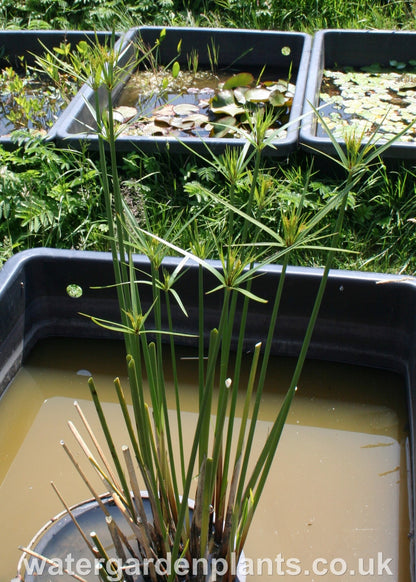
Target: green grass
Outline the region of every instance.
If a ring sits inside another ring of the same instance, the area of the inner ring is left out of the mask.
[[[0,151],[0,263],[19,250],[41,246],[82,249],[107,250],[109,246],[105,224],[105,216],[94,155],[63,150],[34,138],[14,152]],[[136,152],[119,158],[123,194],[138,221],[147,229],[164,236],[169,228],[179,231],[184,223],[192,221],[180,235],[180,245],[186,248],[198,246],[208,255],[214,253],[212,246],[213,235],[220,236],[226,217],[224,206],[214,203],[209,193],[220,196],[224,193],[224,185],[213,168],[190,155],[141,155]],[[416,273],[416,185],[414,168],[402,167],[389,171],[383,166],[374,173],[370,172],[359,192],[350,195],[345,221],[342,247],[350,252],[336,256],[335,266],[339,268],[359,269],[412,275]],[[274,228],[304,196],[305,208],[312,213],[323,207],[341,182],[342,176],[323,170],[312,157],[299,153],[287,163],[275,164],[265,159],[255,191],[254,203],[256,210],[269,227]],[[321,266],[324,257],[318,251],[292,255],[292,262],[309,266]],[[245,175],[236,184],[235,201],[243,206],[250,189],[250,175]]]
[[[411,28],[415,26],[416,9],[414,0],[333,0],[172,0],[144,0],[140,2],[111,0],[27,0],[19,4],[12,0],[1,0],[0,5],[0,27],[33,28],[84,29],[99,28],[108,29],[113,26],[122,27],[147,24],[168,25],[226,26],[232,27],[314,31],[320,28]]]
[[[0,0],[0,27],[101,29],[122,28],[144,24],[218,26],[313,31],[320,28],[415,28],[416,5],[414,1],[359,0],[346,2],[339,0],[144,0],[140,3],[93,0],[28,0],[23,3]],[[39,246],[107,250],[108,246],[105,218],[94,154],[68,152],[34,138],[13,153],[0,150],[0,263],[19,250]],[[197,244],[207,254],[212,253],[212,234],[221,233],[225,211],[206,195],[210,191],[220,196],[223,192],[214,169],[191,155],[174,156],[133,153],[119,158],[123,182],[123,193],[140,222],[162,236],[170,224],[179,231],[184,222],[191,220],[190,226],[181,233],[181,244],[187,248]],[[360,191],[350,196],[342,245],[348,252],[337,257],[335,267],[412,274],[416,274],[416,215],[415,168],[396,166],[393,170],[381,169],[369,174]],[[305,154],[291,156],[289,163],[264,161],[255,194],[255,205],[270,227],[299,202],[304,194],[306,207],[312,212],[322,207],[343,178]],[[235,197],[242,203],[250,188],[250,175],[246,175],[236,184]],[[302,258],[303,265],[320,265],[323,259],[319,252],[311,252]],[[294,254],[293,263],[301,260]]]

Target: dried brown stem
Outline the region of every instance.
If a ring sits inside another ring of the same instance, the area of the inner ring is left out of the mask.
[[[64,507],[74,524],[77,529],[86,543],[88,547],[95,557],[99,557],[95,549],[88,538],[88,537],[84,532],[80,526],[74,515],[72,510],[67,504],[56,486],[52,481],[51,485]]]
[[[110,515],[107,508],[100,495],[97,493],[87,477],[74,457],[72,453],[64,441],[61,441],[61,445],[62,445],[69,458],[85,483],[93,496],[98,505],[103,512],[106,517],[109,517]],[[117,526],[118,530],[118,534],[127,548],[133,558],[138,558],[137,553],[134,551],[123,532]]]
[[[74,406],[76,409],[96,449],[98,454],[102,461],[107,471],[114,483],[117,483],[117,479],[114,474],[108,461],[89,423],[77,401],[75,401]],[[117,486],[120,488],[120,485]]]
[[[28,548],[20,546],[19,550],[39,560],[43,561],[49,565],[56,568],[56,562]],[[72,572],[64,568],[63,567],[62,571],[80,582],[88,582],[87,580]]]

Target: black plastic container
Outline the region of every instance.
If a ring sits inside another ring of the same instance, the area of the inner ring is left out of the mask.
[[[333,30],[329,29],[318,31],[314,37],[305,96],[305,102],[303,112],[305,116],[302,120],[300,134],[300,146],[308,152],[335,155],[335,150],[328,136],[317,136],[317,118],[313,111],[319,104],[319,97],[324,69],[348,67],[358,68],[377,64],[388,68],[391,61],[407,62],[414,57],[416,49],[416,32],[380,30],[375,31],[363,30]],[[383,158],[416,159],[416,143],[408,143],[396,141],[383,154]],[[345,149],[345,140],[339,140],[340,145]],[[325,107],[320,112],[325,115]]]
[[[208,48],[213,45],[219,48],[218,69],[236,66],[240,71],[246,69],[255,69],[260,73],[264,65],[272,70],[277,71],[286,76],[291,72],[291,81],[297,85],[290,116],[290,123],[286,136],[275,142],[276,148],[267,148],[265,153],[275,156],[284,157],[298,147],[299,119],[301,115],[312,39],[306,34],[285,32],[229,29],[193,28],[166,28],[166,35],[158,50],[160,64],[165,65],[176,59],[178,44],[181,40],[181,53],[177,59],[183,68],[187,68],[187,57],[195,49],[198,53],[200,68],[210,67],[210,60]],[[93,103],[93,95],[91,90],[84,87],[58,122],[57,127],[57,137],[61,143],[76,147],[87,142],[92,149],[97,149],[97,137],[87,128],[95,125],[86,102]],[[181,138],[153,136],[120,136],[117,141],[117,150],[122,151],[130,151],[136,149],[146,152],[164,151],[168,146],[170,153],[185,152],[187,146],[196,151],[206,153],[206,147],[201,139],[194,137]],[[140,27],[130,31],[126,37],[132,44],[122,58],[125,64],[134,53],[133,43],[140,37],[147,46],[153,46],[162,31],[161,27]],[[220,153],[228,146],[244,145],[244,139],[216,138],[206,138],[206,142],[215,153]],[[115,89],[113,96],[115,106],[125,82]]]
[[[7,262],[0,272],[0,394],[5,389],[37,341],[48,337],[91,338],[115,337],[113,333],[95,325],[80,312],[111,320],[118,319],[118,304],[114,288],[90,288],[109,285],[114,279],[110,253],[38,249],[17,254]],[[331,271],[307,358],[365,366],[397,372],[403,378],[407,395],[409,431],[409,511],[411,533],[415,522],[415,485],[416,345],[416,282],[415,278],[346,271]],[[322,274],[322,270],[296,267],[288,270],[272,349],[274,354],[292,356],[298,354]],[[246,346],[248,350],[264,338],[269,326],[271,305],[281,272],[280,265],[270,265],[253,280],[253,292],[268,300],[268,304],[252,303],[247,323]],[[187,318],[176,305],[173,311],[176,331],[198,332],[198,264],[190,265],[186,273],[178,280],[176,288],[188,311]],[[205,295],[206,331],[218,323],[218,301],[215,293]],[[147,310],[152,303],[150,287],[143,286],[142,309]],[[146,257],[137,256],[134,261],[141,272],[151,271]],[[66,290],[70,284],[79,285],[83,295],[74,299]],[[415,580],[414,539],[410,534],[411,575]],[[163,266],[169,271],[174,271],[179,259],[167,258]],[[212,274],[206,273],[206,289],[213,288],[218,282]],[[183,343],[195,340],[182,338]]]
[[[12,66],[16,71],[23,70],[25,65],[33,66],[35,63],[35,55],[41,55],[45,53],[45,48],[51,50],[55,47],[59,47],[62,42],[69,42],[72,47],[76,46],[80,41],[84,40],[91,43],[97,41],[103,43],[111,38],[111,33],[106,32],[80,31],[36,30],[2,30],[0,33],[0,68]],[[9,135],[0,136],[0,145],[8,149],[14,148],[15,145]],[[55,135],[55,128],[53,125],[47,133],[46,139],[53,139]],[[117,33],[116,38],[120,37]]]
[[[114,289],[91,289],[92,286],[106,286],[113,280],[112,262],[110,253],[48,249],[36,249],[19,253],[7,261],[0,273],[0,394],[37,341],[46,337],[119,337],[80,316],[81,312],[113,320],[118,318],[118,305]],[[307,357],[387,369],[404,375],[411,389],[412,410],[416,412],[416,283],[414,278],[379,274],[336,270],[331,272],[309,352]],[[297,355],[310,314],[322,273],[320,269],[290,267],[287,279],[273,349],[274,353],[291,356]],[[262,339],[268,328],[270,306],[280,274],[280,265],[271,265],[261,271],[262,276],[253,279],[253,292],[268,300],[269,304],[253,303],[250,311],[246,337],[247,346]],[[179,307],[174,308],[175,323],[179,330],[197,331],[197,265],[189,265],[188,272],[177,281],[177,290],[187,307],[189,317],[185,317]],[[218,322],[216,294],[207,294],[205,300],[206,326],[208,330]],[[68,294],[66,287],[71,284],[79,285],[84,293],[76,299]],[[149,261],[144,257],[138,255],[136,261],[142,270],[149,271]],[[168,257],[164,262],[165,269],[174,270],[179,260]],[[206,272],[207,287],[218,280]],[[152,302],[150,289],[147,308]]]

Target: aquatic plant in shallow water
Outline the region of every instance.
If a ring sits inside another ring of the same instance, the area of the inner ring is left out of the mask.
[[[239,137],[238,127],[242,127],[247,129],[257,110],[261,108],[274,113],[274,121],[270,128],[271,131],[284,125],[288,119],[295,92],[295,85],[288,80],[280,78],[277,74],[261,72],[259,78],[248,72],[231,73],[214,70],[177,70],[174,75],[169,67],[153,66],[133,73],[123,90],[114,111],[117,123],[125,124],[122,131],[126,135],[148,135],[178,137],[190,136],[197,137]],[[283,128],[278,137],[284,137],[285,132]]]
[[[63,101],[56,89],[43,81],[32,73],[28,72],[24,75],[18,73],[11,67],[7,67],[0,72],[0,110],[2,119],[0,119],[0,135],[4,136],[17,129],[26,129],[46,133],[47,129],[52,126],[63,104]]]
[[[63,42],[49,50],[40,43],[44,50],[43,54],[35,55],[35,66],[29,66],[22,57],[17,70],[9,66],[0,71],[0,111],[2,119],[0,117],[0,135],[5,135],[16,130],[26,130],[35,131],[39,134],[46,134],[47,130],[52,126],[65,106],[70,102],[80,87],[77,77],[69,74],[55,65],[54,58],[58,56],[63,61],[74,63],[88,59],[90,44],[83,39],[75,47],[68,42]]]
[[[227,218],[223,236],[214,237],[213,245],[220,260],[219,266],[205,259],[205,251],[195,240],[191,250],[179,247],[168,225],[166,238],[141,226],[123,199],[117,167],[116,140],[111,93],[123,73],[116,64],[123,47],[121,43],[108,54],[97,48],[90,81],[95,91],[104,90],[107,96],[106,108],[102,110],[97,96],[94,114],[98,129],[102,182],[112,249],[115,283],[120,309],[120,321],[110,322],[93,313],[88,315],[94,323],[124,335],[129,385],[133,406],[130,414],[119,378],[114,383],[130,442],[118,453],[112,440],[110,420],[105,417],[94,379],[88,381],[114,468],[101,452],[100,438],[88,429],[89,423],[79,408],[81,420],[98,452],[94,454],[71,423],[71,428],[94,471],[99,474],[131,528],[135,542],[133,548],[103,515],[103,524],[111,529],[118,558],[125,565],[129,556],[142,562],[149,558],[179,560],[198,565],[182,576],[173,570],[160,572],[150,569],[149,578],[153,581],[208,580],[211,574],[204,569],[204,560],[213,565],[215,560],[224,560],[227,567],[221,579],[234,580],[236,573],[232,567],[240,558],[271,467],[305,360],[322,300],[333,256],[337,249],[348,196],[381,151],[369,146],[362,150],[351,143],[349,156],[340,151],[340,162],[346,172],[346,181],[333,193],[325,207],[313,214],[306,210],[304,196],[293,206],[276,215],[276,227],[264,226],[260,214],[253,212],[263,150],[275,137],[267,135],[269,118],[261,112],[256,113],[243,147],[215,157],[207,148],[206,163],[212,165],[227,185],[227,195],[219,196],[208,190],[203,195],[222,204]],[[327,259],[298,358],[282,407],[277,413],[258,456],[254,459],[252,450],[287,268],[292,250],[325,248]],[[253,288],[253,281],[270,262],[282,262],[281,273],[270,309],[268,333],[253,346],[250,373],[246,382],[241,379],[241,364],[246,355],[247,317],[254,302],[266,302]],[[185,456],[180,384],[175,362],[177,341],[195,341],[198,351],[198,414],[189,454]],[[192,338],[176,327],[175,312],[186,313],[186,306],[174,287],[190,263],[198,265],[198,335]],[[169,417],[165,386],[165,363],[162,356],[163,341],[169,345],[175,388],[175,422]],[[206,331],[204,324],[206,292],[218,294],[218,326]],[[250,178],[249,198],[241,205],[236,205],[235,188],[242,175]],[[133,252],[146,253],[149,260],[149,274],[135,271]],[[107,553],[96,533],[89,544],[94,556],[107,560]],[[143,520],[141,491],[147,490],[152,512],[152,520]],[[174,269],[168,272],[164,267],[163,258],[169,252],[180,257]],[[240,426],[235,421],[237,398],[243,398],[243,411]],[[188,504],[191,488],[196,483],[195,502],[191,519]],[[337,209],[339,214],[332,230],[327,228],[328,214]],[[129,575],[120,567],[119,579],[129,580]],[[267,243],[257,243],[260,232],[269,239]],[[144,378],[149,383],[149,396],[145,397]],[[109,579],[103,567],[99,573],[103,580]],[[178,434],[178,441],[172,439],[174,424]],[[192,217],[181,228],[192,226]],[[207,288],[206,275],[214,282]],[[175,450],[179,450],[179,462],[175,460]],[[235,351],[235,364],[230,358]],[[218,395],[214,403],[214,389]]]

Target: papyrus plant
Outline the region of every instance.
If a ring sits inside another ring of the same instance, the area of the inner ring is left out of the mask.
[[[214,167],[223,186],[221,194],[206,190],[204,196],[224,206],[225,223],[221,235],[213,234],[212,249],[201,248],[196,235],[189,249],[181,248],[177,238],[192,225],[193,218],[175,229],[168,224],[164,233],[152,232],[151,225],[139,225],[122,198],[115,145],[121,128],[114,122],[112,92],[124,71],[117,66],[121,44],[107,52],[98,47],[90,80],[96,96],[93,112],[98,136],[102,187],[106,205],[114,269],[114,284],[120,308],[120,320],[114,323],[101,319],[99,314],[89,315],[96,324],[124,334],[129,387],[123,387],[117,378],[114,383],[130,442],[117,451],[111,433],[111,423],[105,416],[93,378],[88,382],[112,460],[108,460],[81,409],[79,414],[93,444],[85,442],[73,424],[71,429],[94,470],[98,473],[130,527],[135,541],[127,540],[112,519],[103,515],[103,524],[109,526],[116,553],[125,567],[114,571],[101,566],[101,579],[135,579],[128,567],[130,557],[142,563],[152,559],[186,560],[190,566],[187,574],[150,567],[148,574],[151,581],[210,580],[213,560],[225,560],[227,567],[222,580],[234,579],[252,520],[264,489],[307,354],[334,254],[338,248],[348,196],[359,189],[359,182],[388,143],[376,149],[371,143],[360,149],[352,142],[347,153],[338,152],[346,177],[321,210],[309,213],[304,191],[289,209],[276,212],[275,224],[266,226],[255,200],[262,177],[262,153],[275,137],[266,132],[271,122],[259,112],[251,132],[244,135],[247,144],[217,157],[208,150],[202,161]],[[258,456],[254,458],[252,451],[279,309],[292,251],[326,249],[327,257],[306,332],[287,392]],[[270,307],[268,332],[253,347],[248,378],[242,378],[241,369],[246,347],[246,323],[251,305],[266,301],[253,291],[253,281],[269,263],[281,263],[281,272]],[[180,373],[177,362],[177,345],[185,340],[195,344],[198,360],[198,403],[197,418],[191,442],[185,444],[181,402]],[[188,309],[174,287],[180,277],[187,277],[186,267],[196,263],[200,282],[195,291],[198,307],[198,333],[193,336],[177,329],[174,313]],[[216,328],[205,330],[204,319],[207,292],[217,294],[218,320]],[[169,416],[165,379],[166,357],[173,371],[175,414]],[[94,556],[107,560],[108,556],[97,534],[82,533]],[[250,183],[245,204],[237,205],[235,190],[243,178]],[[136,270],[133,257],[136,252],[147,255],[149,267],[147,275]],[[176,267],[166,271],[163,260],[168,253],[178,256]],[[237,400],[242,398],[242,415],[236,423]],[[127,407],[124,390],[129,390],[133,407]],[[188,506],[192,488],[195,502],[191,513]],[[65,443],[64,448],[78,469],[73,453]],[[100,499],[86,476],[82,473],[95,498]],[[152,519],[147,518],[144,505],[150,503]],[[215,283],[207,289],[206,272]],[[105,106],[98,92],[105,92]]]

